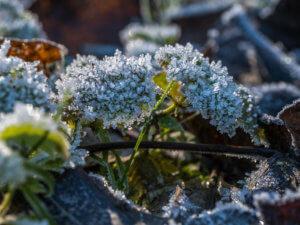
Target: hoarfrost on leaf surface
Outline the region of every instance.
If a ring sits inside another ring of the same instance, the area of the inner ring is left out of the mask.
[[[11,112],[16,102],[20,102],[33,105],[37,107],[41,107],[45,109],[50,110],[53,106],[50,101],[51,91],[48,85],[46,76],[41,72],[37,71],[38,62],[26,62],[19,58],[11,56],[9,57],[5,57],[8,51],[10,46],[10,41],[5,40],[0,49],[0,112]]]
[[[143,122],[150,112],[156,102],[155,95],[155,86],[151,79],[155,71],[151,63],[151,55],[142,55],[138,57],[125,57],[120,51],[116,51],[115,55],[111,57],[106,57],[101,61],[92,56],[79,56],[67,67],[66,71],[56,83],[58,91],[58,97],[62,102],[67,93],[68,104],[65,116],[70,116],[75,115],[80,118],[85,122],[94,122],[96,119],[102,121],[104,127],[115,127],[122,124],[125,127],[129,127],[136,123]]]
[[[140,39],[151,41],[158,44],[168,44],[173,43],[180,37],[181,33],[181,31],[179,27],[175,24],[168,25],[150,24],[145,25],[137,23],[131,23],[120,32],[120,38],[123,43],[125,43],[131,40]]]
[[[16,0],[0,0],[0,36],[5,37],[11,37],[24,39],[41,38],[45,38],[45,35],[42,29],[42,27],[38,20],[36,16],[30,12],[24,9],[24,7],[20,1]]]
[[[181,82],[181,90],[187,102],[191,104],[195,110],[199,111],[204,118],[209,118],[212,125],[216,126],[219,132],[226,133],[231,137],[235,135],[237,128],[241,128],[251,136],[253,142],[258,145],[264,142],[259,133],[260,130],[257,124],[257,109],[253,102],[252,96],[245,87],[235,84],[232,77],[228,75],[227,68],[222,66],[220,62],[211,62],[205,57],[189,43],[185,46],[177,44],[175,46],[167,45],[159,49],[155,54],[155,58],[159,64],[163,67],[169,81],[173,80]]]

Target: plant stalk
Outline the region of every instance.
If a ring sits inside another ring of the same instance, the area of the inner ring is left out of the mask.
[[[122,177],[121,182],[122,183],[123,183],[129,170],[131,165],[132,165],[135,155],[137,152],[145,134],[151,121],[152,117],[154,113],[165,98],[172,87],[174,83],[174,80],[172,80],[168,85],[165,91],[159,100],[156,104],[147,120],[146,121],[139,136],[132,153],[128,163]]]

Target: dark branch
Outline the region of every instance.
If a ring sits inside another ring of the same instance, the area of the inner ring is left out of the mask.
[[[170,142],[141,142],[140,148],[150,149],[157,148],[169,150],[179,150],[198,153],[203,154],[217,155],[219,154],[232,156],[243,157],[270,157],[278,151],[274,150],[265,148],[258,148],[238,146],[223,145],[201,144],[180,143]],[[114,149],[124,149],[133,148],[136,142],[113,142],[111,143],[102,143],[94,145],[84,146],[80,147],[92,152],[99,152],[108,151]]]

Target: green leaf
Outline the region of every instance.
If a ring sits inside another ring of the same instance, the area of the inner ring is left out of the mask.
[[[155,84],[156,83],[161,89],[165,90],[167,87],[169,83],[166,77],[166,73],[164,72],[160,72],[162,73],[159,73],[152,78]],[[178,100],[183,97],[183,96],[180,90],[181,88],[181,86],[179,82],[174,82],[174,83],[171,89],[168,94],[168,95],[173,97],[174,98]]]
[[[43,202],[26,186],[23,186],[21,189],[22,193],[25,198],[29,203],[34,210],[36,214],[41,218],[39,219],[46,219],[49,223],[51,225],[56,225],[56,223],[51,216]]]
[[[46,171],[42,168],[41,167],[31,163],[27,162],[25,164],[26,169],[30,172],[31,172],[34,178],[42,182],[46,185],[48,189],[46,189],[46,193],[47,195],[51,195],[52,194],[54,190],[55,180],[51,173],[50,173]]]
[[[162,129],[168,129],[178,131],[184,132],[184,130],[182,126],[176,119],[169,115],[165,115],[167,116],[160,117],[158,121],[159,127]]]
[[[10,146],[14,147],[16,146],[21,146],[25,149],[30,150],[34,148],[35,152],[46,151],[51,156],[59,154],[65,157],[68,157],[68,149],[69,145],[67,141],[61,133],[55,132],[49,132],[40,127],[36,127],[29,124],[22,124],[18,126],[10,126],[3,130],[0,135],[0,139],[6,142]],[[24,154],[24,152],[21,153]],[[28,155],[25,156],[28,157]]]
[[[26,185],[33,193],[40,194],[46,194],[47,192],[47,191],[46,187],[42,184],[36,179],[31,177],[29,177],[29,179],[28,177],[26,181]]]

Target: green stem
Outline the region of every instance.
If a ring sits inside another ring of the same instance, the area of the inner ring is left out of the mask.
[[[7,193],[5,193],[3,200],[0,206],[0,217],[1,217],[5,214],[6,214],[11,204],[14,194],[15,191],[11,188],[9,188]]]
[[[124,166],[119,155],[117,151],[113,150],[112,151],[113,154],[116,158],[118,173],[121,180],[123,174],[125,170]],[[104,143],[110,143],[111,141],[109,133],[105,128],[104,130],[101,126],[97,128],[97,130],[100,136],[101,141]],[[117,187],[119,188],[117,189],[122,189],[123,184],[126,192],[128,188],[128,182],[122,181],[123,182],[118,182]],[[103,155],[104,161],[108,161],[108,152],[104,152]],[[107,164],[108,173],[110,173],[113,171],[111,166],[108,162]],[[114,176],[113,174],[109,174],[110,176]]]
[[[100,138],[102,143],[107,143],[111,142],[111,141],[108,131],[101,126],[97,128],[98,134],[99,132]],[[104,152],[106,153],[103,153],[103,159],[106,161],[108,161],[108,152]]]
[[[151,23],[153,20],[151,10],[150,0],[140,0],[140,11],[142,16],[145,23]]]
[[[37,197],[37,195],[32,192],[29,187],[23,186],[21,189],[22,192],[24,197],[29,203],[37,215],[42,219],[44,219],[48,221],[50,225],[56,225],[56,223],[48,211],[46,207],[42,201]]]
[[[107,169],[108,177],[109,182],[113,189],[116,189],[117,188],[117,184],[113,170],[111,166],[108,162],[103,159],[102,159],[96,155],[92,153],[91,155],[90,153],[90,157],[92,158]]]
[[[146,121],[139,136],[137,141],[130,158],[122,177],[121,182],[125,182],[124,181],[129,170],[131,165],[132,165],[135,155],[137,152],[141,142],[142,141],[145,134],[151,121],[152,117],[154,113],[165,98],[168,93],[172,87],[174,83],[174,80],[172,80],[168,85],[165,91],[159,100],[156,104],[147,120]]]
[[[173,103],[172,105],[162,111],[161,113],[165,115],[171,113],[174,109],[175,111],[176,106],[177,105]]]

